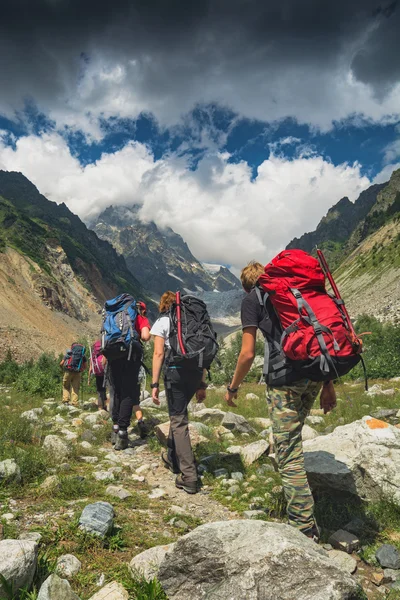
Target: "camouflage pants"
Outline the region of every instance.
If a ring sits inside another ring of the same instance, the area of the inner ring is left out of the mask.
[[[281,475],[284,492],[287,504],[287,512],[290,524],[305,532],[314,526],[314,503],[307,479],[305,469],[302,442],[302,430],[305,419],[308,415],[323,384],[304,380],[292,385],[278,388],[267,387],[267,400],[271,419],[279,471]]]

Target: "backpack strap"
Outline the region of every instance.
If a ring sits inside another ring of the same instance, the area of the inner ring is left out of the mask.
[[[322,334],[323,331],[333,333],[327,328],[326,328],[320,324],[313,310],[306,300],[303,297],[298,289],[294,288],[289,288],[296,300],[300,316],[300,317],[304,319],[302,312],[304,310],[308,315],[308,319],[314,330],[322,352],[320,360],[320,368],[322,372],[328,374],[330,371],[330,365],[336,370],[326,345],[325,340]],[[336,339],[335,342],[337,346]]]

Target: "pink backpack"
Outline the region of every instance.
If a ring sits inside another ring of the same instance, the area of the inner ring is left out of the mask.
[[[104,371],[103,356],[101,350],[101,341],[97,340],[92,347],[91,362],[91,373],[96,376],[100,376],[104,375]]]

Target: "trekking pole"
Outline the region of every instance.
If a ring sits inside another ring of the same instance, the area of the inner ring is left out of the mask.
[[[92,353],[91,347],[92,347],[90,343],[89,347],[90,357],[89,363],[88,378],[88,386],[90,385],[90,381],[92,368],[93,364]]]

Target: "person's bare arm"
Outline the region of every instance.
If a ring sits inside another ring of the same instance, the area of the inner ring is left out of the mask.
[[[154,348],[152,364],[152,383],[159,383],[160,376],[165,354],[164,347],[164,338],[159,336],[154,336]],[[152,388],[152,399],[155,404],[159,405],[159,388]]]
[[[196,397],[198,403],[203,402],[206,398],[206,382],[207,370],[203,368],[203,373],[202,380],[200,386],[201,386],[196,392]]]
[[[257,327],[246,327],[243,331],[242,345],[235,370],[235,372],[229,387],[232,389],[238,388],[248,373],[253,363],[255,356],[256,341]],[[231,406],[236,406],[232,399],[237,397],[237,393],[232,393],[227,390],[225,397],[227,404]]]
[[[140,336],[142,341],[145,342],[149,341],[151,336],[150,335],[150,330],[148,327],[144,327],[141,329]]]

